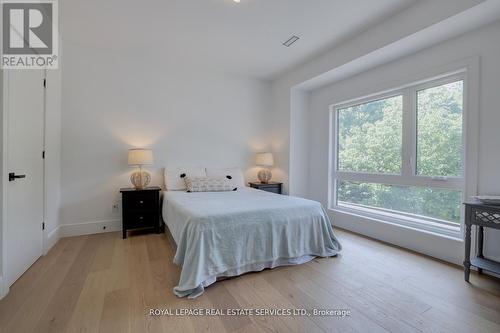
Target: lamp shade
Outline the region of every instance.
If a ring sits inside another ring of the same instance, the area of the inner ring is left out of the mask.
[[[148,165],[152,165],[153,163],[153,157],[152,150],[150,149],[129,149],[128,160],[128,165],[131,166]]]
[[[273,166],[274,164],[273,154],[268,152],[263,152],[265,153],[258,153],[256,156],[256,164],[260,166]]]

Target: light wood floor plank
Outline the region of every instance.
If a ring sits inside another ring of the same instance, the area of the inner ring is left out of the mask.
[[[253,273],[245,276],[245,279],[241,279],[241,283],[242,287],[239,294],[254,293],[263,301],[260,308],[264,309],[268,308],[283,309],[289,309],[294,308],[293,302],[284,296],[261,276],[266,273],[265,271],[260,273]],[[308,317],[297,317],[293,316],[291,317],[279,317],[289,329],[290,331],[301,332],[324,332],[320,325]]]
[[[295,267],[280,268],[275,272],[270,271],[265,273],[264,278],[285,297],[289,299],[294,308],[313,309],[323,309],[327,308],[340,309],[348,308],[348,305],[339,301],[339,299],[333,299],[328,302],[323,302],[311,296],[306,292],[297,287],[296,283],[289,279],[290,269]],[[385,332],[382,328],[366,318],[363,314],[359,313],[357,318],[353,320],[337,317],[327,317],[319,316],[314,318],[314,322],[326,332],[363,332],[368,330],[372,332]],[[363,326],[366,329],[360,330],[359,325]]]
[[[109,292],[105,296],[105,298],[101,316],[99,323],[99,332],[106,333],[122,333],[131,332],[131,295],[128,289],[120,289]]]
[[[0,332],[241,332],[496,332],[500,332],[500,280],[473,273],[471,277],[472,284],[464,283],[461,268],[408,251],[347,232],[337,231],[344,248],[343,254],[336,258],[317,259],[304,265],[268,270],[218,282],[206,289],[205,294],[194,300],[176,298],[172,291],[180,276],[180,268],[174,264],[175,246],[169,234],[137,234],[122,241],[120,233],[112,233],[66,238],[59,241],[47,256],[42,257],[13,285],[8,296],[0,301]],[[343,318],[330,317],[272,316],[239,317],[223,316],[150,316],[149,309],[157,309],[233,308],[285,308],[327,309],[348,308],[352,316]]]
[[[130,287],[129,264],[130,244],[128,240],[121,240],[121,239],[114,242],[114,246],[112,251],[112,255],[110,272],[108,280],[107,291],[110,292],[110,291],[126,289]],[[121,237],[119,233],[113,233],[117,237]]]
[[[237,309],[242,307],[232,294],[228,291],[224,284],[215,284],[211,289],[209,294],[207,298],[211,304],[211,308],[222,309]],[[225,316],[227,317],[222,317],[222,322],[227,331],[241,331],[247,326],[251,325],[251,320],[245,316],[233,317],[229,317]]]
[[[42,315],[49,305],[54,295],[64,280],[64,278],[78,256],[87,239],[87,235],[83,237],[76,237],[70,240],[56,262],[45,272],[36,285],[26,297],[23,303],[13,315],[8,323],[5,327],[5,332],[34,332],[36,326]]]
[[[419,258],[420,264],[414,265],[417,270],[407,267],[400,269],[386,269],[397,266],[391,265],[391,255],[383,256],[367,257],[363,248],[354,243],[348,256],[353,256],[349,268],[353,271],[346,275],[362,278],[368,278],[381,284],[393,286],[399,295],[399,290],[403,290],[403,294],[415,301],[418,300],[439,308],[443,311],[452,311],[471,321],[483,321],[486,326],[490,326],[489,320],[497,323],[500,318],[500,313],[497,309],[499,305],[498,298],[491,290],[464,283],[463,277],[456,273],[461,272],[460,268],[430,260],[430,273],[421,272],[422,259],[429,259],[419,255],[411,254]],[[370,288],[371,292],[379,293],[383,291],[383,288]],[[399,266],[406,266],[407,262],[396,261]],[[495,281],[494,279],[481,277],[477,279]],[[347,274],[336,274],[335,277],[341,278]],[[328,269],[328,265],[321,265],[320,269]],[[442,269],[433,265],[437,263],[441,265]],[[469,302],[464,302],[464,300],[476,300]],[[388,297],[386,292],[383,297]],[[484,306],[485,302],[490,305]],[[400,253],[404,251],[397,249]],[[423,310],[426,305],[422,305]]]
[[[101,234],[102,238],[99,242],[97,250],[92,264],[91,271],[92,272],[108,269],[111,267],[114,249],[115,242],[118,238],[116,233],[105,233]]]
[[[107,281],[109,278],[110,270],[99,270],[101,271],[91,272],[86,279],[81,293],[68,324],[66,331],[71,333],[86,332],[98,332],[99,330],[101,317],[103,310],[106,294]]]
[[[225,281],[224,285],[229,292],[237,299],[242,309],[255,309],[266,308],[266,303],[253,290],[249,292],[252,288],[245,281],[245,279],[238,279],[236,278]],[[298,332],[296,326],[291,325],[287,326],[283,320],[279,317],[252,316],[248,318],[252,321],[254,327],[258,327],[263,332]],[[241,292],[244,290],[248,292]]]
[[[6,327],[7,324],[26,300],[33,292],[33,290],[37,287],[47,271],[52,268],[54,264],[59,258],[68,243],[69,238],[65,238],[60,240],[49,252],[46,256],[44,256],[37,260],[27,272],[10,287],[10,292],[0,303],[0,327]]]
[[[58,289],[52,297],[50,302],[43,313],[35,328],[36,332],[49,332],[53,333],[60,332],[64,332],[67,324],[72,314],[80,296],[83,286],[91,268],[93,260],[100,243],[107,239],[101,235],[93,237],[88,237],[86,241],[64,278]]]
[[[350,274],[348,279],[339,279],[338,276],[344,274],[340,271],[335,275],[324,274],[314,269],[308,270],[295,271],[291,273],[292,277],[298,276],[297,279],[300,286],[306,285],[306,288],[312,290],[311,280],[319,287],[313,292],[320,293],[325,293],[331,295],[330,297],[342,299],[346,301],[353,310],[354,314],[358,312],[363,314],[389,331],[393,332],[414,331],[434,331],[434,328],[439,328],[439,324],[430,324],[424,321],[417,311],[407,308],[411,305],[406,305],[397,298],[391,298],[390,294],[386,295],[382,292],[383,298],[378,294],[374,294],[368,291],[375,288],[374,283],[370,281],[364,283],[357,280]],[[310,264],[313,268],[315,264],[323,265],[322,261],[329,259],[320,259]],[[431,306],[425,306],[426,311]]]
[[[147,236],[138,236],[127,239],[131,245],[129,256],[129,273],[131,286],[129,290],[131,295],[131,328],[132,332],[157,332],[161,331],[161,322],[147,315],[150,308],[155,308],[160,306],[159,301],[155,296],[156,293],[150,273],[148,255],[146,243]]]

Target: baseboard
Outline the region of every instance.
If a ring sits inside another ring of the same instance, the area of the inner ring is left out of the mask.
[[[93,221],[71,224],[64,224],[60,226],[60,237],[67,237],[83,235],[120,231],[122,228],[121,221],[120,219],[111,220]]]
[[[448,262],[461,266],[463,261],[464,245],[462,241],[437,235],[407,227],[401,226],[370,218],[361,217],[354,214],[349,214],[330,210],[329,215],[335,226],[372,238],[420,253]]]
[[[60,226],[58,226],[51,231],[46,235],[44,242],[44,255],[48,253],[48,252],[57,242],[61,237],[60,232]]]

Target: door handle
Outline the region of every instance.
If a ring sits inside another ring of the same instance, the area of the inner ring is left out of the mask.
[[[24,178],[27,176],[25,175],[16,175],[16,174],[12,172],[13,173],[9,173],[9,181],[14,181],[16,179],[20,178]]]

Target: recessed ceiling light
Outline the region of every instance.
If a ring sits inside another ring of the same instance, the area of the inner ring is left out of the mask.
[[[233,0],[234,2],[239,3],[240,3],[240,0]]]
[[[284,46],[289,47],[294,43],[300,39],[299,37],[294,35],[295,36],[293,36],[283,43]]]

